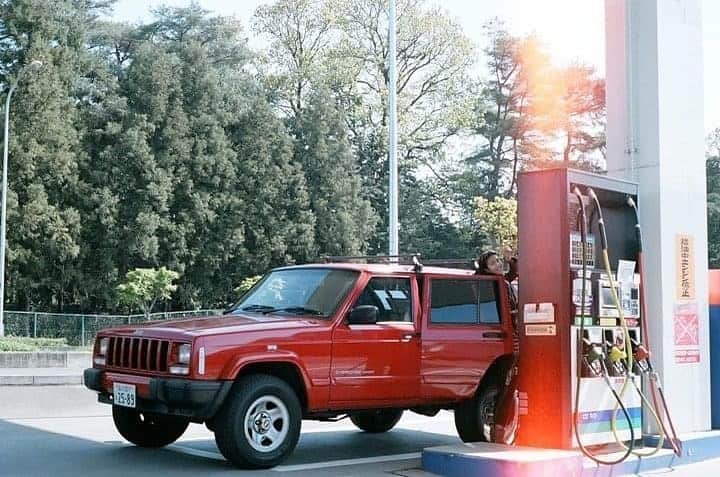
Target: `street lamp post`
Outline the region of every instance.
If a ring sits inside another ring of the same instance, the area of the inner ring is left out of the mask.
[[[397,142],[397,107],[396,103],[397,89],[396,56],[396,15],[395,0],[389,0],[389,23],[388,68],[389,82],[388,87],[389,147],[389,255],[394,256],[399,254],[398,187]]]
[[[19,72],[15,82],[11,84],[7,94],[5,108],[4,137],[4,148],[2,170],[2,186],[0,210],[0,337],[5,336],[4,317],[5,260],[6,238],[6,214],[7,192],[7,179],[9,136],[9,115],[11,98],[17,87],[27,73],[32,70],[36,70],[43,66],[41,61],[33,61]]]

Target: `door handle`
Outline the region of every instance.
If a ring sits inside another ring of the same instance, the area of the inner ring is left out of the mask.
[[[403,334],[400,340],[402,342],[406,343],[411,341],[412,339],[420,336],[420,333],[415,332],[417,333],[407,333]]]
[[[507,336],[505,332],[483,332],[482,335],[483,338],[504,339]]]

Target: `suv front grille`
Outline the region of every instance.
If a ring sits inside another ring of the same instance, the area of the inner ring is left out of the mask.
[[[130,337],[109,337],[107,360],[107,367],[149,371],[168,372],[168,357],[170,350],[170,342],[165,340]]]

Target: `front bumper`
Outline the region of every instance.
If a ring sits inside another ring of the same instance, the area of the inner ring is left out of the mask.
[[[203,381],[173,378],[151,378],[147,379],[147,387],[143,386],[144,391],[136,396],[137,403],[136,407],[138,411],[183,417],[195,422],[203,422],[215,416],[230,390],[234,381]],[[112,404],[112,382],[132,382],[137,378],[129,374],[127,380],[115,373],[110,374],[101,369],[91,368],[84,370],[84,382],[87,388],[99,392],[98,401],[107,404]]]

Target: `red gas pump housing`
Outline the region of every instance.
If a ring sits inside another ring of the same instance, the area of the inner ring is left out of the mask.
[[[520,404],[517,444],[538,447],[569,449],[577,447],[573,433],[573,377],[570,363],[576,351],[571,344],[576,311],[573,305],[572,289],[573,271],[570,259],[570,234],[578,228],[578,200],[572,195],[575,185],[585,192],[591,186],[600,200],[608,234],[608,247],[611,264],[616,264],[618,259],[636,260],[638,248],[634,238],[634,218],[632,210],[627,206],[627,197],[637,201],[637,184],[576,170],[560,168],[521,173],[518,180],[519,278],[519,293],[520,351],[518,385]],[[594,264],[602,264],[602,253],[598,245],[595,249]]]

